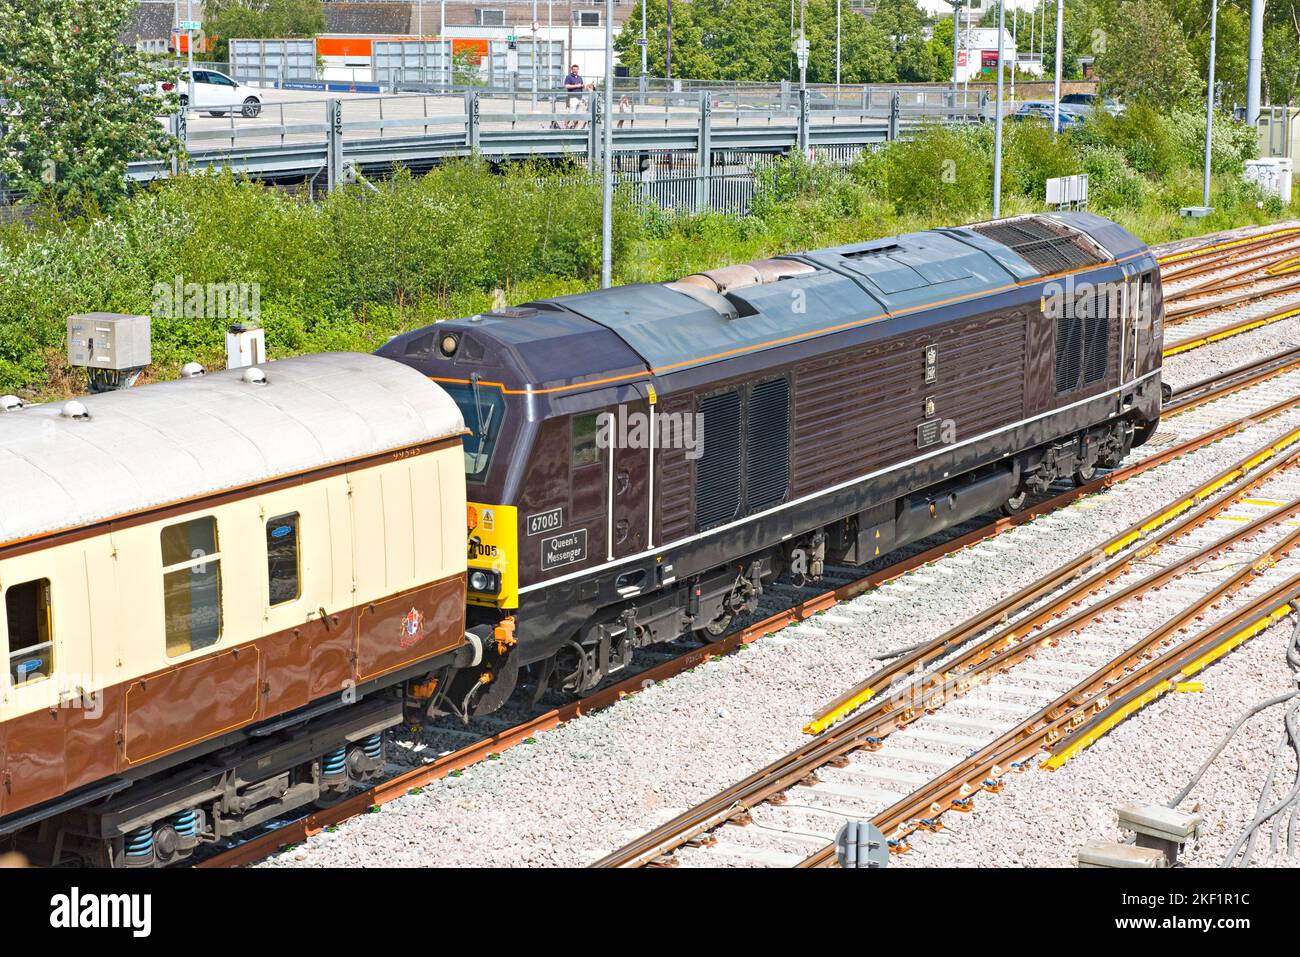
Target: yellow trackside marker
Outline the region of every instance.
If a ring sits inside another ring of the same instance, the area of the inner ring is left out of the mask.
[[[1198,693],[1204,691],[1203,682],[1180,682],[1175,685],[1175,690],[1180,693]]]
[[[1193,258],[1211,252],[1233,248],[1267,238],[1278,239],[1300,232],[1300,228],[1291,227],[1275,231],[1255,234],[1237,239],[1176,252],[1157,259],[1159,265],[1171,265],[1186,259]]]
[[[1183,340],[1162,350],[1162,358],[1169,358],[1187,351],[1266,326],[1290,318],[1300,315],[1300,307],[1262,318],[1237,326],[1192,339]]]
[[[1196,685],[1199,691],[1200,682],[1176,681],[1165,679],[1125,705],[1065,750],[1042,761],[1039,767],[1048,770],[1056,770],[1101,738],[1131,715],[1171,690],[1184,690],[1183,685]],[[1229,635],[1203,655],[1183,667],[1179,673],[1184,678],[1189,678],[1273,624],[1292,613],[1291,604],[1287,601],[1254,623]]]
[[[875,696],[874,690],[867,689],[854,696],[835,709],[820,716],[804,726],[803,731],[808,734],[818,734],[827,729],[836,722],[854,711]]]

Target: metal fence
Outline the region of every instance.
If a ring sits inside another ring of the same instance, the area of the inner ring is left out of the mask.
[[[420,170],[455,157],[478,155],[496,163],[532,158],[581,162],[592,172],[599,170],[605,121],[600,95],[534,94],[528,91],[476,88],[459,95],[406,95],[266,103],[257,118],[234,114],[218,118],[179,116],[171,120],[185,150],[172,160],[131,163],[130,178],[143,181],[175,175],[183,167],[228,169],[273,182],[322,182],[331,189],[360,177],[383,177],[399,166]],[[620,175],[664,209],[746,209],[753,196],[754,171],[765,161],[797,152],[825,162],[848,162],[865,148],[910,135],[924,123],[979,123],[991,115],[987,97],[932,88],[843,88],[837,91],[785,91],[780,89],[620,90],[610,119],[615,165],[637,164],[638,176]]]
[[[261,86],[278,86],[287,82],[313,81],[318,77],[314,39],[233,39],[229,41],[230,74],[237,82]]]

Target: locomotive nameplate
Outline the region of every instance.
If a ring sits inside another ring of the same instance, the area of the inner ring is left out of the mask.
[[[922,448],[939,443],[941,439],[942,422],[938,420],[932,420],[921,423],[917,428],[917,447]]]
[[[526,534],[530,536],[544,532],[555,531],[563,525],[562,508],[555,508],[544,512],[528,516],[526,520]]]
[[[540,562],[542,571],[582,561],[586,558],[587,546],[587,532],[585,528],[541,540],[541,558]]]

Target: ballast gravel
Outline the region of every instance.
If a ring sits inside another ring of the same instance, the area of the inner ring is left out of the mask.
[[[589,863],[793,749],[805,740],[800,728],[817,708],[874,671],[873,654],[934,636],[1090,548],[1288,430],[1300,427],[1300,412],[1289,412],[1059,511],[880,587],[856,600],[645,690],[606,710],[582,718],[405,797],[346,822],[264,862],[263,866],[468,865],[571,866]],[[1211,416],[1213,404],[1196,411]]]
[[[1186,785],[1223,736],[1250,706],[1297,687],[1284,658],[1294,624],[1285,619],[1197,676],[1203,692],[1171,693],[1145,708],[1059,770],[1050,772],[1033,769],[1004,777],[1005,787],[998,795],[977,794],[971,814],[945,814],[942,832],[912,835],[910,852],[892,857],[890,866],[1075,866],[1078,849],[1090,839],[1117,841],[1131,837],[1118,829],[1115,808],[1130,801],[1166,804]],[[1187,866],[1218,867],[1253,815],[1281,737],[1283,705],[1265,711],[1246,723],[1180,807],[1204,816],[1203,836],[1179,860]],[[1270,832],[1266,827],[1257,841],[1251,866],[1300,866],[1300,859],[1286,857],[1284,831],[1278,853],[1270,852]],[[1289,747],[1284,749],[1271,797],[1279,800],[1295,780],[1296,766]]]

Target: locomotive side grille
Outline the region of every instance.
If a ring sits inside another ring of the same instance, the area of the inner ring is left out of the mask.
[[[740,395],[732,390],[699,399],[699,409],[702,419],[703,452],[696,462],[695,502],[696,506],[696,531],[702,531],[735,519],[739,511],[741,470],[740,453]]]
[[[689,534],[693,528],[693,503],[691,493],[691,462],[683,445],[656,450],[656,462],[659,472],[656,482],[656,497],[655,515],[659,529],[655,541],[668,542]],[[695,402],[693,396],[674,396],[663,403],[660,410],[665,414],[685,418],[695,414]]]
[[[749,513],[754,513],[781,503],[785,499],[789,475],[789,382],[783,377],[756,384],[752,387],[747,428],[747,454],[746,465]]]
[[[1055,387],[1058,394],[1105,381],[1110,352],[1108,300],[1104,292],[1099,290],[1066,304],[1056,321]]]
[[[1093,265],[1098,265],[1104,262],[1091,247],[1084,244],[1080,238],[1062,227],[1037,217],[1026,217],[1017,220],[973,226],[974,231],[1009,248],[1045,276]]]

